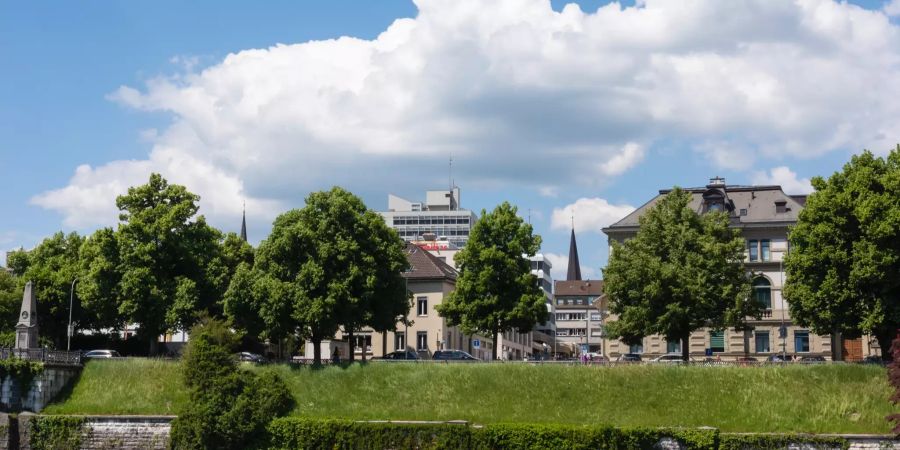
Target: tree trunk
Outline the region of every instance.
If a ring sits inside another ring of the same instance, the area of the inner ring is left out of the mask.
[[[355,356],[355,347],[354,336],[352,327],[347,327],[348,347],[349,348],[348,352],[347,361],[351,363],[354,362]]]
[[[499,331],[495,329],[492,333],[493,339],[493,349],[492,353],[493,353],[492,357],[493,361],[497,361],[499,342]]]
[[[888,328],[886,328],[876,332],[875,336],[880,347],[883,361],[888,362],[893,362],[893,355],[891,351],[892,340],[895,335],[895,331]]]
[[[690,333],[686,333],[688,334],[683,335],[681,339],[682,360],[687,363],[690,359]]]
[[[322,339],[316,336],[311,336],[310,340],[313,344],[313,366],[321,366],[321,343]]]

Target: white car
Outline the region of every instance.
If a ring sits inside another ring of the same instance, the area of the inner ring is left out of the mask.
[[[678,364],[683,362],[682,354],[678,353],[671,353],[659,356],[651,360],[651,362],[658,363],[663,363]],[[693,361],[690,358],[689,361]]]
[[[99,359],[120,358],[121,356],[117,351],[113,350],[93,350],[85,353],[83,357],[86,359]]]

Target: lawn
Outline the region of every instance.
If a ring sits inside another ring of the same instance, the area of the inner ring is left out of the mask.
[[[885,433],[891,429],[883,417],[892,412],[885,369],[877,366],[841,365],[769,367],[678,367],[656,366],[599,367],[508,364],[400,364],[355,365],[347,368],[330,367],[319,370],[278,365],[252,368],[280,373],[298,402],[293,414],[306,417],[372,420],[466,420],[478,423],[522,422],[529,423],[607,424],[621,426],[712,426],[728,432]],[[175,363],[136,360],[91,362],[69,397],[47,409],[49,413],[128,414],[172,414],[186,398],[177,383],[178,369]]]

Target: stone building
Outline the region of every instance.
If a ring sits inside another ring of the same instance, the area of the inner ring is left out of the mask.
[[[752,319],[748,322],[752,329],[747,331],[728,329],[722,331],[700,330],[692,334],[690,341],[691,356],[702,356],[708,352],[724,358],[735,358],[747,354],[761,359],[776,353],[832,356],[832,337],[816,335],[807,328],[798,326],[792,322],[786,301],[781,294],[785,276],[782,261],[787,252],[789,228],[797,222],[799,213],[805,205],[806,196],[785,194],[780,186],[749,186],[727,185],[724,179],[716,177],[704,187],[686,189],[692,196],[690,207],[701,214],[711,211],[726,211],[731,219],[731,226],[740,230],[746,242],[746,266],[752,279],[752,296],[766,307],[760,320]],[[668,342],[661,336],[645,337],[642,345],[628,346],[616,340],[609,340],[607,346],[611,357],[625,353],[643,353],[647,357],[681,351],[680,342]],[[621,242],[636,235],[639,228],[639,218],[671,191],[667,188],[629,215],[604,229],[610,241]]]

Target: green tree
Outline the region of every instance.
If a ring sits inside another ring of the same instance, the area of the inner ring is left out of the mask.
[[[65,342],[69,314],[70,294],[72,283],[79,274],[78,261],[83,238],[74,232],[67,235],[58,231],[52,236],[44,240],[32,250],[14,252],[10,258],[10,266],[15,267],[20,291],[28,281],[32,281],[38,303],[38,318],[41,335],[47,337],[58,347],[62,346]]]
[[[801,325],[811,327],[814,332],[824,334],[838,332],[852,338],[868,333],[876,336],[884,358],[890,359],[891,340],[900,326],[900,256],[900,145],[885,158],[875,157],[869,150],[854,156],[845,166],[826,180],[821,177],[813,178],[812,183],[816,191],[808,197],[806,205],[800,214],[798,223],[789,236],[790,250],[785,261],[787,275],[785,292],[792,318]]]
[[[0,333],[2,333],[14,331],[14,326],[17,321],[22,299],[23,292],[15,276],[3,269],[0,269]]]
[[[636,236],[621,243],[613,242],[608,264],[604,271],[604,292],[608,298],[611,312],[619,316],[607,326],[611,335],[633,344],[645,335],[660,334],[671,340],[680,340],[684,361],[689,360],[689,333],[703,327],[721,329],[732,326],[742,327],[747,316],[760,317],[762,306],[749,298],[750,282],[743,265],[744,243],[739,230],[730,228],[727,213],[713,212],[700,215],[690,208],[691,194],[676,187],[640,219],[640,227]]]
[[[299,333],[314,344],[314,362],[321,362],[320,342],[334,335],[342,325],[352,345],[354,331],[364,326],[387,327],[385,315],[402,315],[401,310],[409,307],[401,274],[408,266],[402,241],[396,233],[388,228],[381,217],[367,208],[361,200],[348,191],[336,187],[328,191],[310,193],[303,209],[289,211],[276,218],[271,235],[259,245],[252,271],[248,266],[240,267],[226,296],[226,310],[233,319],[250,329],[261,329],[276,339],[288,333]],[[251,310],[255,311],[259,320],[237,317]]]
[[[482,209],[482,218],[473,226],[466,247],[456,254],[454,259],[460,270],[455,289],[444,303],[436,306],[439,314],[447,319],[450,325],[459,326],[467,335],[478,332],[490,335],[494,339],[493,360],[497,360],[498,334],[515,329],[521,332],[528,332],[537,324],[545,321],[548,315],[544,296],[530,270],[530,263],[526,256],[535,254],[540,247],[541,237],[533,234],[532,226],[524,222],[517,214],[517,208],[505,201],[489,213]]]
[[[189,328],[204,311],[215,317],[221,315],[221,300],[228,283],[222,273],[228,273],[222,260],[221,233],[207,224],[203,216],[197,216],[199,196],[190,192],[183,186],[170,184],[158,174],[152,174],[147,184],[129,188],[128,193],[117,198],[116,203],[121,212],[119,218],[122,222],[117,230],[121,276],[117,289],[119,313],[124,320],[140,325],[139,334],[150,343],[151,353],[155,353],[157,336],[168,330]]]

